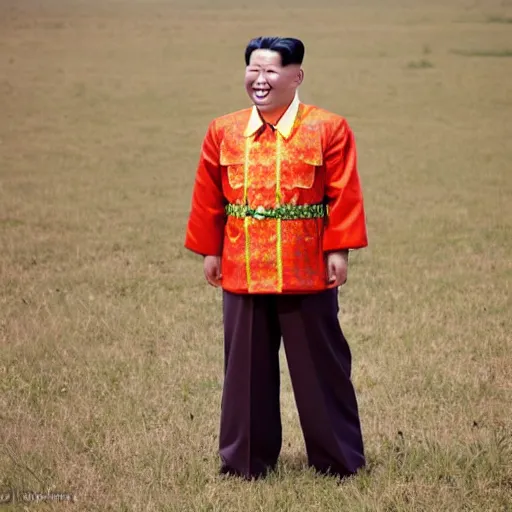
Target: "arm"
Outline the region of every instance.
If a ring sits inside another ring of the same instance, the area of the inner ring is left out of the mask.
[[[344,119],[332,126],[332,132],[324,156],[326,172],[325,193],[329,211],[324,231],[323,242],[323,249],[325,253],[365,247],[368,245],[363,199],[357,167],[357,156],[354,136],[352,131]]]
[[[220,256],[222,252],[225,220],[224,201],[222,186],[221,169],[219,159],[219,149],[220,143],[215,127],[215,120],[209,126],[203,142],[193,190],[191,209],[186,234],[185,247],[194,252],[203,255]]]

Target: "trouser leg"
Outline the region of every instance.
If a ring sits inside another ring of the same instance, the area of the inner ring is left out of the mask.
[[[364,450],[356,397],[351,380],[351,352],[337,319],[338,307],[337,290],[333,289],[316,294],[280,297],[278,303],[279,318],[293,387],[306,446],[309,463],[319,471],[344,476],[352,474],[365,464]]]
[[[223,465],[223,472],[235,474],[248,478],[257,477],[263,475],[276,464],[281,447],[282,435],[279,394],[280,384],[279,361],[278,355],[281,337],[277,315],[275,298],[271,296],[239,295],[223,291],[223,305],[225,348],[224,384],[222,402],[220,434],[220,453]]]

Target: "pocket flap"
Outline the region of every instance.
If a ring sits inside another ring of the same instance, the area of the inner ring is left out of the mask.
[[[235,145],[228,145],[223,141],[220,147],[220,163],[222,166],[243,165],[245,158],[245,148],[243,147],[241,148]]]
[[[302,158],[302,162],[317,167],[322,166],[323,162],[323,156],[321,150],[320,151],[314,152],[305,156]]]
[[[323,165],[323,153],[321,137],[318,132],[312,132],[305,130],[299,132],[297,136],[298,138],[295,148],[296,153],[294,156],[297,160],[313,166],[318,167]]]

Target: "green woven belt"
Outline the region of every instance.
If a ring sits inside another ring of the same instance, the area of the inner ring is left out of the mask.
[[[320,218],[326,215],[327,209],[324,204],[300,205],[284,204],[272,209],[267,209],[263,207],[251,208],[247,205],[237,204],[228,204],[225,208],[227,215],[239,218],[252,217],[258,220],[267,219],[277,219],[288,220],[303,219]]]

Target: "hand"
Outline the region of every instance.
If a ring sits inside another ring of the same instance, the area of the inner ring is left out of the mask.
[[[328,288],[335,288],[346,283],[348,272],[348,250],[343,250],[341,251],[331,252],[326,255],[326,267]]]
[[[209,284],[215,287],[220,287],[221,285],[222,274],[221,273],[221,257],[208,255],[204,257],[204,273],[205,277]]]

